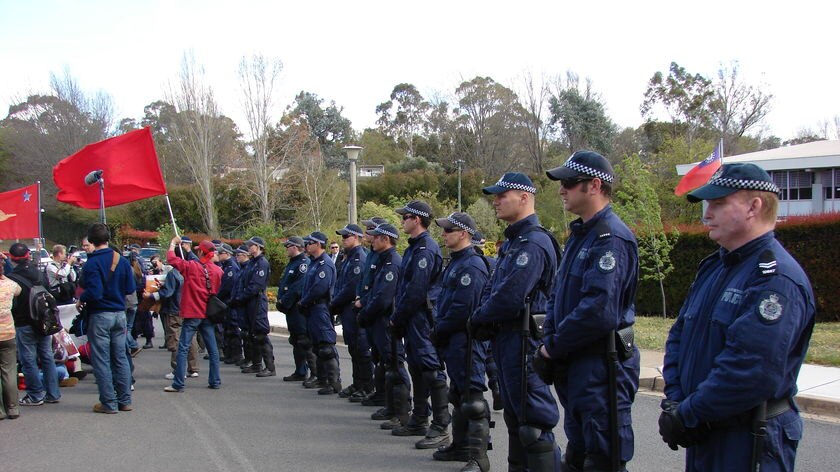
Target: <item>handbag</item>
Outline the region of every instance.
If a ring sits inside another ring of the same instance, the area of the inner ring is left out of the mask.
[[[212,292],[209,276],[206,266],[202,265],[204,272],[206,287],[210,294],[207,300],[205,313],[206,317],[211,323],[216,324],[222,323],[224,321],[228,308],[226,304],[214,294]]]

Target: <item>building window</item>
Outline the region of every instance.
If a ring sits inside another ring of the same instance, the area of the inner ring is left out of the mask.
[[[822,171],[820,176],[823,187],[824,199],[840,199],[840,169],[831,169],[829,170]]]
[[[807,200],[812,199],[813,195],[812,193],[813,173],[802,171],[779,171],[771,173],[774,182],[781,190],[781,200]]]

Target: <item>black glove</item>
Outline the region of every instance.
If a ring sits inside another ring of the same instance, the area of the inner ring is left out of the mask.
[[[276,310],[281,312],[283,311],[283,307],[282,303],[278,300],[275,304]]]
[[[659,432],[664,442],[674,451],[678,450],[678,445],[682,445],[686,448],[686,429],[680,416],[678,410],[679,402],[663,399],[660,405],[663,410],[658,420]]]
[[[471,318],[468,322],[468,329],[473,340],[481,342],[490,340],[494,338],[497,333],[497,328],[493,325],[481,324],[473,322]]]
[[[542,331],[538,325],[534,316],[529,316],[529,329],[531,338],[537,340],[541,340]]]
[[[534,370],[540,379],[547,385],[554,385],[554,368],[553,361],[542,356],[540,352],[542,345],[534,352],[532,364]]]

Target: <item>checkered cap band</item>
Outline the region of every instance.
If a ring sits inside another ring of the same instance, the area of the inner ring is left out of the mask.
[[[308,240],[316,242],[320,244],[325,244],[328,242],[317,237],[311,236],[313,235],[309,235],[305,237],[304,240]]]
[[[467,232],[472,235],[473,235],[476,231],[470,228],[465,224],[455,219],[450,215],[446,219],[453,224],[459,228]]]
[[[413,214],[428,218],[430,218],[430,214],[427,212],[417,209],[413,208],[409,206],[405,206],[405,210]]]
[[[614,179],[611,175],[593,168],[574,162],[570,157],[563,165],[577,172],[601,179],[603,181],[607,182],[612,183]]]
[[[495,185],[506,188],[523,191],[535,194],[537,190],[535,187],[517,183],[505,181],[501,179],[495,183],[497,184]]]
[[[780,194],[780,190],[778,186],[772,182],[761,180],[747,180],[727,178],[714,178],[709,181],[708,184],[731,188],[763,191],[772,192],[778,195]]]
[[[380,234],[388,236],[392,238],[397,239],[399,238],[398,234],[394,233],[391,232],[379,226],[376,226],[378,227],[374,229]]]

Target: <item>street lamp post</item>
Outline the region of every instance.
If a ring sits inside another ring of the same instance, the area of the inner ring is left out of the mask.
[[[363,148],[360,146],[350,145],[343,148],[350,162],[349,170],[350,176],[350,196],[348,208],[348,220],[350,223],[357,224],[356,180],[357,176],[356,163]]]
[[[462,211],[462,207],[461,188],[462,183],[461,179],[462,173],[462,164],[465,162],[461,159],[457,159],[456,161],[458,172],[457,190],[458,208],[458,212]]]

